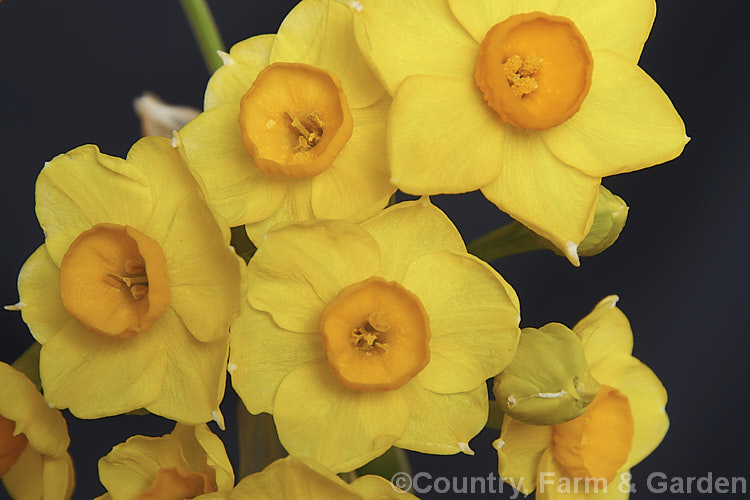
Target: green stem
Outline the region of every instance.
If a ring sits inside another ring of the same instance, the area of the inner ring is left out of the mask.
[[[39,368],[39,359],[41,347],[41,344],[34,342],[22,355],[13,362],[12,366],[16,369],[25,374],[36,386],[38,390],[41,390],[41,382]]]
[[[378,475],[390,481],[393,476],[401,471],[411,476],[411,467],[406,453],[402,448],[392,447],[382,455],[376,458],[367,464],[356,470],[356,474],[360,477],[370,474]]]
[[[248,475],[259,472],[274,461],[287,455],[278,438],[272,416],[266,413],[255,415],[250,414],[240,399],[237,408],[238,442],[239,446],[239,461],[238,480]]]
[[[200,47],[203,58],[207,66],[209,73],[213,73],[217,69],[223,65],[222,61],[217,52],[218,50],[225,51],[225,47],[223,41],[206,0],[180,0],[184,12]]]
[[[515,221],[510,223],[486,234],[468,244],[467,248],[468,252],[478,257],[487,262],[493,261],[503,257],[534,250],[545,249],[549,249],[549,243],[521,224]]]
[[[488,421],[485,427],[491,429],[498,431],[500,431],[502,427],[503,419],[505,414],[501,409],[498,403],[494,400],[489,400],[489,412]]]

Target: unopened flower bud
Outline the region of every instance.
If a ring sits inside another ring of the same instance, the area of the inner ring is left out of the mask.
[[[550,323],[539,329],[523,328],[515,357],[509,366],[499,375],[495,377],[493,391],[500,408],[514,419],[534,425],[553,425],[568,421],[583,414],[588,404],[592,402],[599,390],[599,384],[591,375],[584,355],[583,346],[578,336],[562,324]]]
[[[601,253],[616,241],[625,225],[629,208],[622,198],[614,194],[604,187],[600,186],[597,206],[592,227],[578,248],[578,256],[592,256]]]

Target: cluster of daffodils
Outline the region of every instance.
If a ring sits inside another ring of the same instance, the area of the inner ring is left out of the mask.
[[[665,94],[636,64],[656,13],[654,0],[359,0],[301,0],[274,33],[236,43],[207,84],[204,111],[176,128],[171,138],[148,136],[135,143],[125,159],[108,156],[89,144],[56,157],[43,168],[36,185],[36,212],[46,240],[24,265],[18,279],[20,312],[40,349],[38,364],[42,394],[19,370],[0,364],[0,477],[15,499],[69,499],[75,482],[63,409],[84,420],[144,410],[176,422],[172,433],[159,437],[132,436],[98,461],[106,499],[412,498],[383,478],[355,472],[393,447],[429,454],[474,454],[469,442],[487,425],[490,404],[505,414],[496,447],[500,477],[527,495],[536,490],[540,498],[581,497],[576,491],[545,487],[539,477],[596,480],[602,496],[628,482],[628,471],[658,445],[668,428],[665,390],[652,371],[631,356],[634,336],[611,295],[572,329],[557,323],[521,330],[517,293],[492,266],[469,253],[458,229],[428,196],[481,190],[485,197],[574,263],[611,245],[621,230],[627,205],[600,185],[602,177],[651,166],[678,157],[687,141],[683,123]],[[289,456],[238,480],[221,440],[205,423],[225,424],[220,408],[228,376],[250,414],[271,414],[279,440]],[[396,190],[417,197],[396,204]],[[493,400],[486,383],[494,377]]]

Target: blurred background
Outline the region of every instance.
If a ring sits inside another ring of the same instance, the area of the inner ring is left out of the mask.
[[[522,326],[538,326],[555,320],[571,327],[607,294],[619,294],[619,305],[631,321],[635,338],[635,355],[654,370],[668,390],[671,428],[661,446],[633,470],[637,499],[651,498],[644,482],[655,470],[670,476],[750,476],[750,427],[748,423],[750,268],[747,263],[750,172],[748,165],[748,54],[750,42],[740,1],[659,0],[656,22],[639,64],[663,87],[681,114],[692,139],[682,156],[662,166],[605,179],[604,184],[630,205],[629,221],[618,242],[603,254],[583,259],[580,269],[546,250],[510,257],[493,263],[518,292],[522,308]],[[139,136],[139,124],[132,107],[132,99],[149,90],[171,103],[200,107],[208,74],[178,1],[131,0],[127,2],[28,0],[5,0],[0,3],[0,277],[0,304],[17,302],[16,277],[24,261],[44,240],[34,213],[34,181],[45,161],[84,143],[98,144],[104,153],[123,157]],[[97,460],[132,434],[160,435],[170,431],[173,424],[156,416],[124,416],[91,421],[79,421],[65,411],[72,439],[71,448],[79,483],[74,498],[91,498],[105,491],[98,481]],[[296,1],[210,1],[227,47],[250,36],[273,32]],[[471,442],[475,457],[410,455],[414,472],[427,471],[436,476],[484,476],[497,471],[497,459],[491,444],[498,432],[485,430]],[[477,195],[435,198],[469,241],[509,220],[492,205]],[[12,363],[33,341],[18,313],[0,311],[0,360]],[[222,408],[229,429],[221,434],[234,464],[237,460],[234,420],[236,396],[229,386]]]

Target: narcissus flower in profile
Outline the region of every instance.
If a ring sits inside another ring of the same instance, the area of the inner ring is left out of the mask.
[[[36,188],[36,211],[47,240],[24,264],[18,280],[21,313],[35,339],[42,344],[40,359],[41,379],[47,401],[57,408],[69,408],[78,418],[99,418],[143,408],[170,419],[188,423],[222,420],[218,407],[224,392],[229,326],[239,309],[242,262],[229,246],[229,231],[217,223],[193,177],[168,139],[148,136],[134,145],[125,160],[100,153],[96,146],[82,146],[49,162],[39,175]]]
[[[392,445],[425,453],[442,454],[473,453],[467,444],[487,422],[488,404],[486,380],[500,372],[511,361],[518,341],[519,304],[515,292],[493,268],[467,253],[459,232],[442,212],[425,199],[397,204],[359,225],[344,221],[311,221],[286,225],[269,233],[248,265],[248,294],[241,315],[232,325],[229,369],[233,385],[251,413],[271,412],[282,444],[291,454],[311,458],[336,472],[353,470],[385,452]]]
[[[398,489],[388,481],[378,476],[370,475],[361,477],[348,484],[335,474],[311,460],[294,456],[290,456],[271,463],[262,471],[243,478],[233,490],[196,497],[199,500],[243,500],[247,499],[276,500],[316,500],[320,499],[355,500],[416,499],[413,495]]]
[[[288,15],[275,35],[257,36],[236,44],[223,58],[225,63],[209,81],[205,96],[205,111],[181,130],[178,135],[190,166],[204,181],[211,201],[218,213],[232,226],[244,225],[252,241],[257,244],[270,226],[277,222],[320,218],[365,219],[382,209],[395,189],[390,183],[385,154],[385,120],[390,99],[360,54],[354,38],[350,9],[335,0],[303,0]]]
[[[65,420],[59,410],[50,408],[34,385],[26,376],[9,365],[0,362],[0,477],[7,492],[14,500],[67,500],[72,496],[75,480],[72,460],[67,451],[70,440]]]
[[[536,489],[538,498],[593,498],[608,494],[627,499],[630,475],[628,471],[652,452],[662,440],[668,428],[668,418],[664,410],[667,400],[666,391],[657,377],[649,368],[632,356],[633,338],[629,323],[624,314],[616,307],[617,296],[610,296],[603,300],[572,329],[581,339],[592,376],[602,385],[599,392],[584,414],[567,422],[550,426],[530,425],[506,416],[503,422],[500,438],[492,444],[498,452],[500,477],[527,495]]]
[[[576,250],[592,223],[601,178],[662,163],[679,155],[687,141],[683,122],[662,89],[636,65],[655,16],[655,0],[581,2],[577,0],[362,0],[355,14],[355,35],[362,51],[394,99],[389,114],[387,137],[392,182],[403,191],[414,194],[459,193],[480,189],[492,203],[559,247],[574,264],[578,262]]]
[[[234,485],[234,474],[222,441],[204,424],[193,426],[177,424],[172,432],[160,437],[134,436],[113,448],[111,452],[99,460],[99,477],[107,492],[96,500],[108,500],[112,499],[135,500],[189,499],[208,493],[231,490]]]

